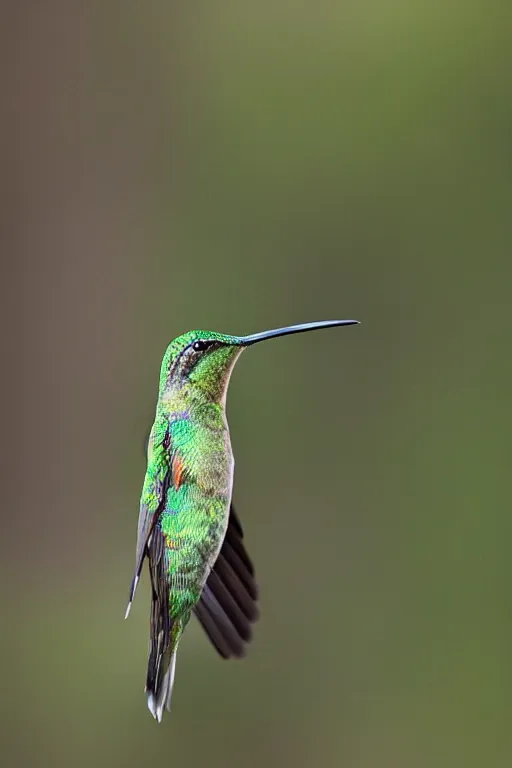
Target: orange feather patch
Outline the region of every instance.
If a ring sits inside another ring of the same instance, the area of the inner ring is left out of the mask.
[[[180,490],[179,489],[183,481],[183,477],[185,468],[183,462],[179,456],[175,456],[172,466],[173,478],[173,484],[176,490]]]

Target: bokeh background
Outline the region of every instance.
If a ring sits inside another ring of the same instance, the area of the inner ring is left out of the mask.
[[[12,1],[1,5],[2,266],[3,364],[0,757],[1,766],[82,767],[161,765],[326,768],[502,768],[512,763],[511,459],[512,29],[506,4],[465,0],[329,2],[230,2]],[[237,463],[234,493],[261,585],[261,617],[249,655],[241,664],[218,660],[196,622],[191,623],[179,652],[173,713],[158,727],[146,709],[144,687],[149,607],[145,578],[128,622],[122,621],[133,567],[138,502],[144,471],[143,441],[153,414],[161,356],[169,339],[195,326],[242,334],[301,321],[355,316],[363,325],[274,341],[246,352],[233,374],[228,409]]]

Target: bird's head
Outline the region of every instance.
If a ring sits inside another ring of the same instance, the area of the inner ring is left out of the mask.
[[[244,347],[240,342],[240,338],[211,331],[197,330],[185,333],[173,340],[168,346],[162,362],[160,377],[160,397],[167,392],[171,395],[183,389],[197,390],[199,394],[205,395],[211,401],[219,400],[224,396],[233,366]]]
[[[168,346],[162,362],[160,378],[160,398],[167,393],[171,395],[183,389],[194,390],[211,401],[223,402],[233,367],[238,357],[245,348],[261,341],[280,336],[334,326],[359,324],[354,320],[343,320],[339,321],[324,321],[286,327],[245,336],[233,336],[205,330],[190,331],[174,339]]]

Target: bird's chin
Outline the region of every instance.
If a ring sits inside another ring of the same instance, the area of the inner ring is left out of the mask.
[[[241,346],[236,348],[236,350],[228,366],[225,371],[223,378],[220,396],[219,401],[221,405],[225,410],[226,406],[226,402],[227,392],[232,372],[237,361],[243,351],[246,348]]]

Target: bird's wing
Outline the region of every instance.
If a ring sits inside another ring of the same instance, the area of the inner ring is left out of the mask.
[[[227,532],[220,553],[208,578],[199,601],[194,610],[202,626],[216,650],[223,658],[242,657],[245,652],[245,645],[252,639],[252,625],[257,619],[259,614],[257,606],[258,590],[254,575],[254,568],[245,548],[243,540],[244,536],[242,526],[232,504],[231,506]]]
[[[126,613],[126,618],[129,613],[139,578],[153,528],[159,517],[165,505],[167,490],[171,481],[172,471],[169,424],[165,416],[156,419],[150,434],[148,442],[148,464],[141,499],[138,526],[138,533],[136,553],[136,566],[130,589],[129,601]]]

